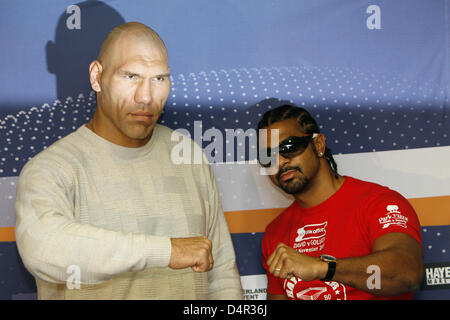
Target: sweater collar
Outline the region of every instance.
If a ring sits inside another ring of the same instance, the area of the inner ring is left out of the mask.
[[[80,127],[77,131],[90,143],[97,148],[105,149],[111,152],[113,155],[123,159],[136,159],[140,157],[144,156],[151,152],[156,142],[159,138],[159,124],[156,124],[153,130],[152,136],[146,145],[140,147],[134,148],[126,147],[115,144],[109,141],[98,135],[84,125]]]

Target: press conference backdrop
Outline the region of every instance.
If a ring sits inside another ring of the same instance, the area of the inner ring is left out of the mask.
[[[245,299],[266,299],[266,276],[261,264],[261,241],[265,226],[294,200],[276,189],[255,163],[255,127],[265,111],[285,103],[294,103],[308,109],[317,120],[336,158],[340,173],[386,185],[407,197],[417,212],[421,223],[425,266],[423,286],[415,294],[415,299],[450,299],[450,103],[450,0],[347,1],[331,0],[276,1],[246,0],[209,1],[205,0],[99,1],[70,2],[45,0],[36,1],[2,0],[0,4],[0,39],[1,43],[0,82],[0,299],[36,299],[35,281],[24,267],[18,254],[14,236],[15,217],[14,208],[16,183],[22,167],[31,157],[88,121],[96,108],[96,98],[89,86],[88,65],[96,57],[103,38],[111,28],[128,21],[140,21],[157,30],[165,41],[169,52],[173,85],[160,123],[175,129],[183,129],[203,147],[212,165],[235,248]]]

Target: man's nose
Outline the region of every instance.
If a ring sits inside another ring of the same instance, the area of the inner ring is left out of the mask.
[[[280,169],[281,169],[286,165],[289,163],[290,159],[288,158],[283,157],[279,152],[277,156],[278,158],[278,164]]]
[[[135,95],[135,99],[137,103],[147,105],[151,103],[153,99],[153,92],[152,85],[151,81],[145,80],[140,83],[136,90]]]
[[[281,170],[289,163],[289,159],[283,157],[282,155],[278,154],[276,156],[276,163],[272,163],[272,165],[269,169],[271,172],[271,174],[277,174]]]

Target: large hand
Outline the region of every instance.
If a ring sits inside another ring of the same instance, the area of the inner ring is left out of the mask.
[[[173,269],[181,269],[191,267],[196,272],[203,272],[211,270],[213,267],[214,262],[212,254],[212,242],[207,238],[203,236],[198,237],[184,238],[171,238],[172,248],[171,257],[169,267]]]
[[[317,279],[323,278],[326,274],[328,267],[326,263],[317,258],[308,256],[300,253],[283,243],[279,243],[276,247],[274,251],[269,257],[266,264],[269,266],[269,272],[275,276],[281,278],[290,278],[293,276],[297,277],[305,281],[311,281]]]

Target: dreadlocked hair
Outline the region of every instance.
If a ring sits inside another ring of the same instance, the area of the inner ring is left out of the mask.
[[[298,124],[303,131],[307,134],[320,133],[319,127],[313,117],[309,113],[308,111],[303,108],[291,105],[283,105],[271,110],[266,112],[261,119],[258,124],[258,132],[260,128],[261,129],[266,128],[275,123],[281,121],[292,118],[296,119]],[[337,165],[333,157],[332,152],[327,146],[325,149],[324,156],[328,163],[329,167],[333,170],[336,177],[338,177],[337,169]]]

